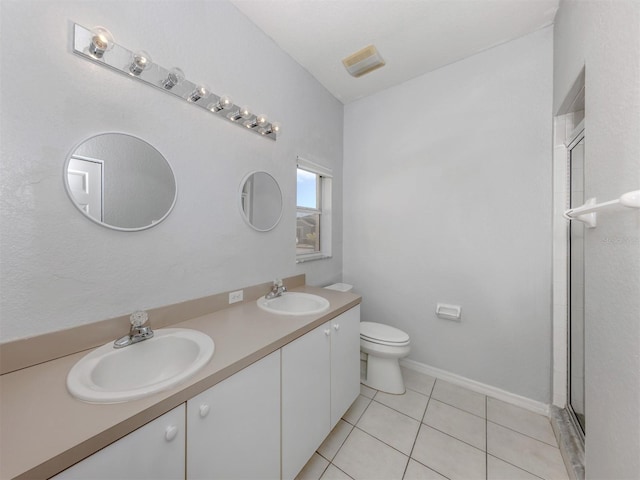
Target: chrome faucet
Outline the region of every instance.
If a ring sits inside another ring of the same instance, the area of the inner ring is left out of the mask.
[[[121,348],[152,338],[154,333],[150,326],[143,326],[148,319],[148,314],[144,311],[135,311],[130,317],[131,328],[130,329],[129,334],[117,339],[114,343],[114,348]]]
[[[272,299],[280,296],[287,291],[286,287],[283,284],[282,280],[280,279],[275,279],[271,290],[265,296],[266,299]]]

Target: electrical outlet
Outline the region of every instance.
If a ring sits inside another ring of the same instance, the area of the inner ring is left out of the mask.
[[[235,303],[243,301],[243,290],[237,290],[239,291],[230,292],[229,295],[229,304]]]

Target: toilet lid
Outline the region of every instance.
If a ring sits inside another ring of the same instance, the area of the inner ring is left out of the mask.
[[[409,342],[409,338],[408,334],[399,329],[388,325],[372,322],[360,322],[360,335],[362,338],[369,339],[374,342],[389,344],[405,344]]]

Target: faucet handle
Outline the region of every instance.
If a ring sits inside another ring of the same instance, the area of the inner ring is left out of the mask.
[[[139,327],[146,323],[148,319],[148,315],[146,311],[134,311],[130,316],[130,322],[133,327]]]
[[[276,278],[273,283],[274,286],[277,287],[281,287],[283,286],[283,282],[282,279],[278,278]]]

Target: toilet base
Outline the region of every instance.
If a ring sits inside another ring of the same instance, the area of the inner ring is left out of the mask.
[[[397,358],[389,358],[379,357],[369,354],[367,358],[366,378],[360,382],[371,388],[387,393],[400,395],[405,393],[405,388],[399,363]]]

